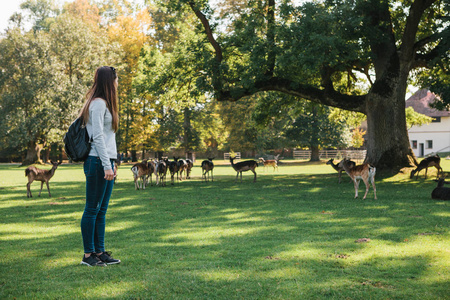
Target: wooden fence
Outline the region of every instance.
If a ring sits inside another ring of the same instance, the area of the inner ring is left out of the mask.
[[[241,154],[242,153],[238,152],[233,153],[235,154],[235,158],[237,159],[241,159]],[[229,160],[230,156],[230,153],[224,153],[224,160]]]
[[[345,157],[350,159],[363,161],[366,156],[367,150],[319,150],[319,159],[328,159],[332,158],[337,159],[341,159]],[[293,153],[294,159],[305,160],[309,160],[311,157],[311,150],[294,150]]]

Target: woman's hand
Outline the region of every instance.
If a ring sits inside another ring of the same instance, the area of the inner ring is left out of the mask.
[[[104,177],[106,180],[110,180],[108,181],[114,180],[114,171],[111,169],[107,170],[105,170],[105,177]]]

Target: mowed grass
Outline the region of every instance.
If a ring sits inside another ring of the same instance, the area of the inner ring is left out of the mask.
[[[243,182],[234,183],[235,173],[227,162],[216,161],[214,182],[201,182],[199,162],[193,168],[192,179],[163,187],[152,187],[135,192],[130,165],[121,165],[107,216],[106,247],[123,263],[103,268],[91,268],[80,265],[83,249],[79,225],[84,206],[84,176],[81,165],[61,165],[50,183],[52,198],[48,197],[45,186],[41,197],[37,197],[40,186],[39,181],[32,184],[33,199],[27,199],[25,169],[16,165],[0,165],[0,299],[341,299],[449,299],[450,273],[449,202],[432,200],[430,195],[435,185],[435,170],[430,169],[428,179],[410,180],[407,174],[391,176],[377,176],[376,183],[378,200],[374,200],[372,187],[366,200],[362,200],[364,183],[360,184],[360,199],[354,199],[353,185],[344,173],[342,183],[338,185],[337,172],[324,163],[281,164],[278,173],[258,167],[258,181],[253,184],[253,173],[244,173]],[[450,162],[442,159],[443,170],[450,170]]]

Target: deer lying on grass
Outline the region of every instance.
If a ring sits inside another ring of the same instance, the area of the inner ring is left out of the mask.
[[[264,158],[260,157],[259,160],[260,163],[263,163],[264,167],[264,170],[270,166],[274,167],[273,168],[273,171],[275,171],[275,168],[278,172],[278,160],[279,154],[275,156],[274,160],[265,160]]]
[[[369,182],[371,183],[374,191],[374,199],[377,199],[376,193],[376,189],[374,180],[376,172],[376,168],[367,163],[361,165],[357,165],[350,169],[350,160],[344,159],[342,161],[342,165],[347,174],[348,174],[354,183],[355,193],[355,199],[358,198],[358,190],[360,179],[362,179],[365,184],[366,188],[365,194],[362,200],[365,200],[369,189]]]
[[[55,162],[51,161],[52,167],[51,169],[47,170],[39,169],[34,166],[30,166],[25,170],[25,174],[28,178],[27,189],[27,197],[31,199],[32,195],[30,187],[32,182],[36,180],[37,181],[41,181],[41,188],[39,194],[40,198],[43,187],[44,182],[46,183],[48,191],[49,197],[51,197],[51,195],[49,187],[49,181],[53,176],[57,167],[62,163],[60,162]]]
[[[132,166],[131,170],[133,174],[135,186],[135,190],[144,189],[145,189],[147,176],[148,176],[149,172],[147,160],[143,160],[141,163],[137,163]]]
[[[341,174],[344,170],[345,171],[342,165],[343,161],[342,159],[338,164],[334,164],[334,159],[331,159],[325,164],[330,165],[338,172],[339,182],[340,185],[341,181]],[[357,165],[356,164],[354,161],[349,160],[348,163],[349,168],[352,168]]]
[[[211,181],[213,181],[213,175],[214,163],[211,161],[215,158],[213,157],[214,158],[209,158],[206,160],[202,161],[201,165],[202,171],[202,180],[203,182],[203,178],[205,182],[209,181],[209,173],[211,173]],[[208,176],[208,180],[207,178],[206,176]]]
[[[429,167],[436,167],[437,171],[437,177],[435,178],[439,178],[439,176],[443,171],[440,165],[440,159],[439,155],[434,155],[436,156],[431,156],[424,159],[420,162],[416,169],[412,170],[411,172],[410,179],[413,179],[414,175],[415,174],[416,174],[416,178],[417,180],[420,171],[424,169],[426,170],[425,173],[425,180],[427,177],[427,172]]]
[[[171,177],[171,185],[174,185],[174,179],[176,173],[177,179],[178,182],[179,178],[179,170],[180,172],[179,164],[179,160],[178,162],[179,157],[174,157],[174,160],[169,162],[169,170]]]
[[[193,167],[193,161],[190,159],[186,159],[186,165],[187,163],[186,172],[186,179],[190,179],[190,174]]]
[[[444,177],[434,180],[439,183],[438,184],[436,188],[432,191],[431,195],[432,199],[439,200],[450,200],[450,188],[444,187],[442,186],[445,184],[450,184],[450,182],[446,182]]]
[[[254,174],[254,182],[256,182],[257,175],[255,170],[258,165],[258,163],[254,160],[250,160],[239,162],[236,164],[233,162],[235,158],[234,156],[234,158],[230,156],[230,161],[232,166],[237,173],[235,181],[236,182],[240,173],[241,181],[242,183],[242,172],[249,171],[249,170],[253,172]]]

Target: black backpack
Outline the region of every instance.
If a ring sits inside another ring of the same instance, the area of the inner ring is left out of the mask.
[[[82,117],[79,117],[71,124],[67,132],[64,137],[65,151],[67,155],[72,161],[76,162],[80,162],[86,160],[90,152],[92,139],[90,139],[85,125],[83,125],[83,121]]]

